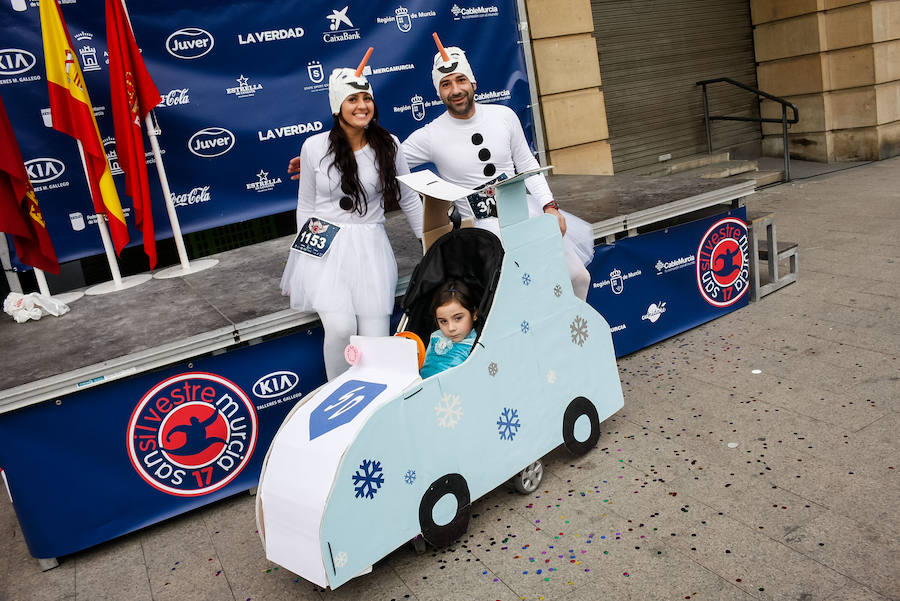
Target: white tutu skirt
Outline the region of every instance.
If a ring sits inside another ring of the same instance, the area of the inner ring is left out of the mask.
[[[397,279],[397,264],[383,224],[336,224],[341,227],[324,257],[316,257],[291,248],[281,282],[282,293],[290,296],[290,306],[297,311],[342,312],[365,316],[378,316],[391,314],[394,308]]]

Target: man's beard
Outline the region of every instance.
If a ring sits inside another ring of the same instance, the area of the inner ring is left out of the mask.
[[[472,110],[474,103],[474,91],[464,93],[466,94],[467,102],[460,108],[453,104],[453,100],[449,96],[444,102],[445,105],[450,112],[459,115],[467,115]]]

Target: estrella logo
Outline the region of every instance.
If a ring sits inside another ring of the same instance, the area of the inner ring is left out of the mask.
[[[727,307],[735,303],[747,292],[749,279],[748,245],[747,226],[741,219],[729,217],[719,220],[710,227],[701,239],[697,252],[696,264],[697,282],[700,293],[709,304],[718,307]]]
[[[243,390],[232,382],[218,375],[200,372],[189,372],[170,377],[149,390],[134,409],[128,426],[127,447],[133,467],[146,482],[158,490],[175,496],[201,496],[222,488],[235,479],[249,462],[257,440],[257,421],[255,408]]]
[[[309,420],[310,441],[334,429],[351,421],[387,388],[385,384],[355,380],[348,380],[336,389],[311,412]]]

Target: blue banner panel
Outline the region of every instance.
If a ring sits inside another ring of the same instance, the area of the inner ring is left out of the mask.
[[[593,262],[589,266],[592,284],[587,300],[609,323],[617,356],[623,356],[747,305],[749,301],[749,250],[746,223],[746,209],[742,207],[716,216],[617,241],[613,244],[596,246]]]
[[[162,133],[159,139],[171,192],[185,234],[296,208],[297,183],[286,175],[287,164],[308,136],[332,127],[327,94],[328,76],[335,67],[357,67],[369,46],[376,48],[365,71],[371,83],[382,124],[401,139],[445,111],[432,84],[431,65],[436,49],[431,34],[436,31],[446,45],[465,48],[478,83],[476,101],[504,103],[516,111],[533,146],[533,126],[524,56],[520,44],[515,0],[466,1],[410,0],[397,5],[374,2],[342,2],[333,5],[297,1],[248,0],[241,3],[129,0],[128,9],[147,67],[163,97],[155,112]],[[74,140],[52,129],[37,0],[13,0],[0,8],[0,88],[60,261],[67,261],[103,252],[87,187]],[[111,114],[103,0],[61,0],[61,9],[82,65],[101,134],[126,213],[133,246],[143,241],[131,215],[131,200],[124,196],[124,177],[118,166]],[[149,143],[145,141],[157,240],[172,236]],[[17,269],[27,268],[13,258]]]
[[[222,354],[192,361],[91,388],[61,398],[0,415],[0,465],[5,471],[19,521],[32,556],[44,558],[66,555],[256,486],[267,449],[282,421],[294,404],[325,381],[321,328],[315,328]]]

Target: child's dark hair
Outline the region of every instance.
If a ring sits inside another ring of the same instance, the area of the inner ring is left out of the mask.
[[[437,308],[455,300],[475,317],[477,309],[477,305],[473,294],[468,286],[460,280],[446,280],[440,287],[438,287],[433,296],[431,306],[431,315],[435,315]]]

